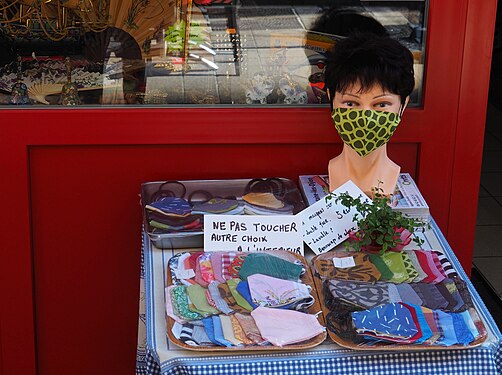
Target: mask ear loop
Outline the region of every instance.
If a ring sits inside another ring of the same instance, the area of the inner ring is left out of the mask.
[[[405,107],[406,99],[402,100],[401,101],[401,105],[398,112],[399,117],[401,118],[403,115]]]
[[[185,195],[187,190],[184,184],[178,181],[174,180],[170,180],[161,184],[158,189],[157,192],[152,195],[151,202],[154,202],[167,197],[176,197],[183,198]],[[182,187],[182,192],[179,197],[172,190],[164,188],[164,187],[169,184],[174,184],[178,185]]]

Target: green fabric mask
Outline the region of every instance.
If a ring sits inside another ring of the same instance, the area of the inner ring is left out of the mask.
[[[345,108],[335,108],[332,113],[332,117],[335,127],[344,143],[356,151],[360,156],[364,156],[388,142],[396,129],[401,119],[398,113],[370,110],[365,110]]]

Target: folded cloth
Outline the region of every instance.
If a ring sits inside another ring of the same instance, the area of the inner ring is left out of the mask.
[[[473,337],[471,341],[471,342],[475,340],[475,338],[479,336],[480,333],[477,328],[474,321],[473,320],[469,311],[463,311],[465,312],[457,313],[457,314],[461,316],[463,319],[466,325]]]
[[[380,281],[386,281],[391,279],[393,275],[392,271],[389,269],[381,257],[380,254],[368,254],[371,262],[372,262],[381,274]]]
[[[437,267],[433,256],[431,251],[419,250],[415,250],[415,252],[422,268],[426,274],[427,272],[428,277],[422,281],[428,283],[437,283],[445,279],[445,276],[441,273]]]
[[[220,311],[225,314],[230,314],[234,312],[234,310],[228,306],[228,305],[224,298],[221,296],[219,288],[219,283],[216,281],[212,281],[208,286],[208,291],[214,304],[214,307]]]
[[[202,223],[203,215],[174,216],[170,216],[152,211],[146,211],[147,221],[155,221],[163,224],[169,226],[175,227],[187,225],[197,220]]]
[[[207,317],[202,319],[202,321],[204,325],[205,332],[212,343],[219,346],[224,346],[217,341],[215,337],[214,326],[213,320],[212,317]]]
[[[277,210],[284,210],[285,206],[289,210],[291,209],[283,201],[278,199],[273,193],[267,192],[251,192],[242,196],[243,201],[252,206],[259,206],[257,207],[262,208]]]
[[[420,328],[421,332],[421,336],[416,338],[415,344],[420,344],[428,340],[433,336],[432,331],[428,324],[424,314],[420,306],[408,303],[400,303],[405,307],[411,310],[412,308],[416,314],[416,318],[415,322]]]
[[[370,309],[362,311],[358,311],[352,312],[352,320],[357,333],[363,335],[371,335],[386,340],[400,342],[407,342],[415,337],[419,332],[419,328],[415,322],[411,311],[401,303],[390,303]]]
[[[188,268],[195,270],[198,263],[198,259],[200,255],[205,254],[202,252],[194,252],[193,254],[192,252],[188,259]]]
[[[241,280],[237,278],[235,279],[231,279],[227,281],[227,284],[233,297],[238,305],[249,312],[249,311],[253,310],[253,308],[245,298],[238,292],[237,287]]]
[[[239,271],[239,276],[242,280],[246,280],[251,275],[258,273],[282,279],[289,280],[298,281],[304,272],[304,268],[300,265],[282,259],[265,253],[249,253],[246,257]]]
[[[252,300],[249,288],[247,281],[241,281],[237,284],[236,289],[236,291],[243,297],[250,306],[254,309],[259,306],[257,306]]]
[[[186,320],[179,316],[174,313],[173,305],[171,295],[171,291],[175,286],[176,285],[172,285],[165,288],[165,300],[166,314],[174,320],[179,323],[182,324],[186,323]]]
[[[424,344],[431,345],[435,344],[438,340],[442,338],[443,334],[442,335],[442,330],[439,323],[439,318],[437,317],[437,313],[433,310],[422,307],[422,311],[432,334],[430,338],[425,341],[424,340]]]
[[[233,315],[238,321],[244,332],[247,338],[251,340],[255,344],[260,345],[264,345],[268,343],[261,335],[259,330],[255,322],[255,321],[251,315],[237,313]]]
[[[190,304],[186,290],[187,286],[183,285],[179,285],[181,286],[176,286],[170,291],[174,314],[187,321],[201,319],[204,317],[200,314],[189,309],[189,304]]]
[[[437,255],[440,262],[441,266],[444,271],[447,278],[454,278],[458,277],[458,275],[451,263],[443,253],[437,250],[433,250],[433,252]]]
[[[462,299],[464,302],[465,306],[460,307],[459,310],[464,310],[462,309],[468,308],[469,309],[474,307],[474,305],[469,291],[466,282],[462,280],[459,278],[454,278],[453,280],[460,294]]]
[[[418,275],[413,281],[414,282],[422,282],[428,276],[424,271],[421,266],[416,254],[414,251],[405,251],[413,266]]]
[[[185,323],[179,327],[174,324],[172,331],[176,331],[179,333],[175,336],[183,343],[192,346],[210,346],[214,345],[210,340],[205,331],[203,326],[198,326],[191,323]]]
[[[222,265],[222,259],[223,253],[221,252],[212,252],[211,255],[210,260],[213,272],[214,278],[218,282],[222,283],[226,281],[224,277],[223,278]]]
[[[453,312],[458,312],[466,308],[462,309],[465,305],[465,304],[453,280],[447,278],[441,282],[435,285],[444,298],[448,301],[448,305],[443,310]]]
[[[180,255],[175,269],[171,269],[171,272],[175,274],[175,275],[183,285],[188,285],[186,286],[192,285],[196,283],[194,278],[195,274],[195,270],[190,268],[188,259],[190,258],[191,254],[187,252]]]
[[[436,252],[432,251],[430,251],[430,256],[432,259],[434,263],[435,268],[439,271],[440,275],[441,276],[438,276],[434,282],[435,283],[437,283],[443,280],[447,277],[445,272],[442,266],[438,256]]]
[[[400,298],[400,302],[402,302],[416,305],[423,306],[424,302],[415,291],[411,286],[411,285],[406,283],[402,283],[400,284],[396,284],[396,287],[398,291]]]
[[[236,255],[236,253],[232,252],[226,252],[221,255],[221,261],[222,263],[221,268],[222,272],[222,276],[224,280],[228,280],[232,278],[229,268],[233,261]]]
[[[227,213],[234,210],[239,207],[239,202],[234,199],[228,199],[216,197],[207,201],[201,202],[192,202],[193,206],[193,213],[208,214],[218,214]]]
[[[439,309],[441,310],[445,309],[449,303],[443,296],[438,289],[434,284],[420,283],[409,284],[417,294],[423,302],[423,306],[435,310]]]
[[[294,281],[281,279],[261,274],[249,275],[248,280],[247,279],[252,301],[255,305],[259,305],[267,307],[278,307],[287,305],[311,297],[310,292],[310,288],[305,284]]]
[[[196,309],[206,315],[218,314],[220,312],[210,305],[207,300],[206,295],[206,289],[199,285],[195,284],[187,287],[186,286],[187,294],[190,300],[194,305]]]
[[[233,345],[231,342],[225,339],[222,326],[219,315],[214,315],[211,317],[213,322],[214,336],[215,341],[217,342],[221,345],[227,347],[232,347]]]
[[[220,319],[223,335],[225,339],[226,340],[231,343],[235,346],[238,346],[243,345],[243,342],[236,337],[234,333],[234,329],[232,323],[231,317],[227,315],[220,315],[219,317]]]
[[[464,320],[465,313],[468,315],[468,311],[463,313],[449,313],[453,319],[453,325],[457,339],[458,343],[465,346],[474,341],[474,336],[470,329],[470,327],[466,324],[466,320]]]
[[[191,222],[186,224],[180,225],[169,225],[156,220],[149,220],[148,222],[151,227],[163,230],[172,232],[187,231],[193,231],[202,228],[203,226],[202,220],[199,218],[194,218]]]
[[[453,317],[448,313],[438,310],[435,311],[435,312],[439,319],[439,323],[442,330],[442,337],[437,340],[436,343],[438,345],[445,346],[449,346],[457,344],[458,342],[455,330],[453,323]]]
[[[231,263],[228,268],[229,275],[233,278],[239,278],[239,273],[243,263],[247,255],[248,254],[244,254],[240,253],[242,254],[235,255],[231,262]]]
[[[204,279],[202,272],[201,265],[198,259],[204,255],[203,253],[197,257],[197,261],[195,265],[195,274],[194,279],[197,284],[201,286],[206,287],[208,286],[208,282]]]
[[[275,309],[260,306],[250,313],[253,317],[262,337],[275,346],[284,346],[308,340],[324,332],[325,328],[319,323],[315,315],[300,312],[292,310]]]
[[[375,265],[371,262],[369,254],[358,252],[335,251],[329,254],[335,258],[353,258],[355,265],[352,267],[343,268],[335,266],[333,259],[329,258],[317,257],[314,261],[314,267],[318,275],[323,278],[370,282],[376,282],[381,278],[381,274]]]
[[[384,262],[391,271],[393,275],[388,281],[395,283],[401,283],[407,281],[409,278],[409,276],[405,266],[403,257],[402,257],[401,253],[395,252],[387,252],[383,254],[382,253],[381,257]]]
[[[201,277],[205,282],[207,284],[215,280],[212,265],[210,260],[212,253],[204,253],[198,257],[198,260],[200,269]]]
[[[189,202],[182,198],[174,197],[164,197],[164,198],[146,205],[145,209],[149,211],[154,211],[160,214],[171,216],[186,216],[190,215],[192,211],[192,207]]]
[[[401,252],[400,254],[403,259],[403,263],[405,267],[406,271],[408,275],[408,279],[406,281],[407,283],[414,282],[414,281],[419,275],[418,271],[415,268],[410,258],[406,252]]]
[[[254,342],[246,336],[244,331],[241,325],[235,315],[231,315],[230,318],[232,325],[234,335],[236,339],[240,341],[245,345],[252,345]]]
[[[326,315],[326,328],[331,332],[335,333],[339,337],[347,341],[350,341],[354,343],[360,343],[364,342],[364,338],[356,333],[353,326],[352,322],[351,313],[354,311],[361,311],[359,310],[354,310],[354,307],[346,307],[341,305],[337,305],[334,310]]]
[[[355,306],[367,309],[375,307],[379,305],[385,304],[390,302],[388,288],[388,283],[381,282],[371,283],[332,279],[326,279],[323,284],[328,288],[323,288],[326,301],[326,292],[330,293],[333,298],[340,299],[350,302]]]
[[[225,301],[229,308],[235,312],[248,313],[249,311],[239,305],[233,296],[232,292],[229,287],[227,283],[220,283],[218,286],[218,290],[222,299]],[[237,285],[236,283],[235,286]]]

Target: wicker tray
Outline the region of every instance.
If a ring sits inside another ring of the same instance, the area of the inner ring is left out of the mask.
[[[432,350],[442,350],[465,349],[472,348],[480,345],[487,339],[488,333],[481,319],[480,321],[481,327],[476,326],[480,334],[475,340],[466,346],[460,345],[445,346],[435,345],[424,345],[418,344],[414,345],[410,344],[400,344],[379,342],[363,343],[355,343],[338,336],[337,334],[327,329],[328,335],[333,341],[341,346],[351,349],[357,350],[388,351],[392,351],[413,350],[417,351]],[[315,263],[316,259],[333,259],[334,253],[328,252],[314,257],[310,264],[310,270],[319,299],[325,320],[330,311],[325,305],[324,301],[323,286],[323,280],[315,268]],[[479,317],[481,315],[476,311]]]
[[[295,351],[314,347],[322,343],[327,337],[326,331],[308,340],[302,342],[281,347],[268,345],[264,346],[236,346],[232,347],[214,346],[191,346],[180,341],[172,333],[172,328],[175,322],[172,318],[166,315],[167,323],[167,333],[170,341],[179,346],[185,349],[196,351],[221,352],[245,352],[264,351],[268,352],[273,351]],[[290,252],[277,250],[268,253],[281,254],[280,258],[292,261],[297,260],[301,260],[306,270],[300,279],[303,283],[312,287],[311,295],[315,298],[315,303],[306,311],[311,314],[315,314],[322,311],[318,293],[315,287],[314,282],[307,263],[304,257]],[[170,268],[167,266],[167,275],[166,286],[172,285],[172,277]],[[320,324],[325,326],[324,315],[319,313],[318,319]]]

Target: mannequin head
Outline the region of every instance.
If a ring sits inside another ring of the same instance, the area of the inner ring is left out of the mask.
[[[325,75],[325,82],[332,108],[357,105],[368,104],[377,106],[369,109],[395,112],[402,114],[414,86],[413,56],[409,50],[398,42],[388,37],[365,33],[367,34],[357,34],[337,42],[327,61]],[[373,99],[380,95],[385,95],[387,100],[393,98],[398,97],[400,106],[395,108],[379,101],[372,103],[361,103],[362,99]],[[351,102],[347,100],[349,94],[358,96]]]

